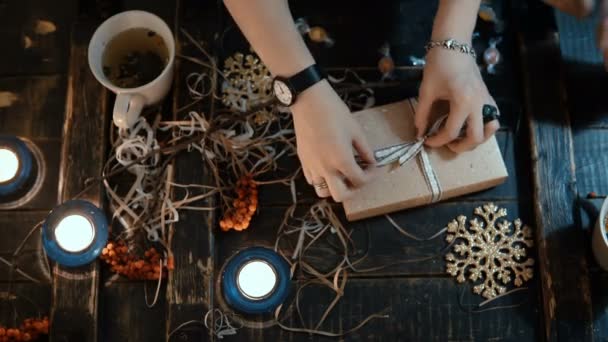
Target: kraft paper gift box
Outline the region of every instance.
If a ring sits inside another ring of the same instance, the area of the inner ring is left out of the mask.
[[[343,203],[347,219],[351,221],[367,218],[432,203],[433,193],[425,175],[422,156],[418,155],[400,166],[397,162],[381,167],[376,178],[356,191],[355,195]],[[435,192],[443,200],[493,187],[504,182],[508,176],[504,162],[495,137],[492,137],[473,150],[457,154],[445,147],[435,148],[424,147],[429,162],[440,190]],[[368,109],[353,114],[361,124],[371,146],[375,150],[403,143],[416,141],[416,130],[414,124],[414,114],[417,103],[415,99],[409,99],[404,101]],[[448,114],[445,107],[441,114]]]

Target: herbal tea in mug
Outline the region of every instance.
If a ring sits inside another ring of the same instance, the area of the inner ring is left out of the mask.
[[[88,50],[88,62],[94,76],[104,87],[116,94],[113,112],[113,121],[116,126],[123,129],[131,128],[137,122],[144,107],[159,103],[168,93],[173,82],[173,71],[175,55],[175,44],[173,32],[162,19],[155,15],[144,11],[133,10],[120,13],[109,18],[98,27],[91,39]]]
[[[117,87],[124,88],[134,88],[142,86],[151,82],[159,76],[169,61],[169,51],[162,37],[152,30],[145,28],[131,28],[118,34],[109,41],[103,53],[103,72],[106,78]]]

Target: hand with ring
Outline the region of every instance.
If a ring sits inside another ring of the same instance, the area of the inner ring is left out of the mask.
[[[423,136],[431,124],[431,108],[436,101],[447,100],[450,104],[450,111],[446,123],[437,133],[426,140],[427,146],[436,147],[447,145],[448,148],[457,153],[471,150],[491,137],[499,128],[498,118],[499,114],[495,101],[489,93],[474,58],[458,51],[437,48],[429,51],[427,55],[416,114],[415,120],[418,136]]]
[[[304,174],[309,184],[313,185],[318,196],[323,198],[331,196],[337,202],[341,202],[352,196],[355,189],[370,181],[374,174],[375,158],[360,125],[352,115],[346,105],[332,88],[326,79],[316,84],[302,93],[295,104],[291,108],[293,115],[296,134],[298,155],[301,162]],[[356,153],[361,160],[370,166],[364,168],[358,164],[355,158]]]

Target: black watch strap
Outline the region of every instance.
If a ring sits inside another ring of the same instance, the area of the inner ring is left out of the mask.
[[[317,64],[314,64],[301,71],[289,78],[289,83],[292,88],[298,95],[310,87],[324,79],[326,76],[323,71],[319,68]]]

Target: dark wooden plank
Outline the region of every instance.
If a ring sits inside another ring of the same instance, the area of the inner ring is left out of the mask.
[[[40,318],[44,316],[48,316],[51,301],[50,288],[47,284],[21,283],[12,284],[10,299],[7,300],[7,296],[8,284],[4,283],[0,283],[0,313],[0,324],[4,326],[17,327],[27,318]]]
[[[340,208],[336,206],[336,212],[342,219],[346,226],[353,229],[352,239],[357,253],[350,258],[354,261],[367,253],[367,258],[357,266],[361,269],[390,265],[383,269],[362,274],[365,277],[415,276],[446,276],[445,263],[442,250],[448,246],[444,235],[430,241],[416,241],[401,234],[383,216],[352,223],[347,223]],[[252,246],[263,246],[274,248],[275,239],[286,210],[281,207],[262,207],[258,215],[254,216],[250,228],[242,232],[231,231],[226,233],[218,232],[216,239],[218,265],[222,265],[237,251]],[[461,203],[443,203],[399,212],[391,216],[405,231],[422,238],[429,237],[445,227],[452,220],[462,214],[472,220],[474,208],[484,205],[486,202],[463,202]],[[317,243],[310,251],[310,263],[321,269],[331,270],[339,260],[339,250],[335,248],[339,243],[335,236],[329,234]],[[520,217],[524,223],[532,223],[531,213],[528,206],[520,207],[517,202],[496,202],[496,204],[507,209],[510,221]],[[434,256],[432,259],[416,262],[406,262],[410,260],[424,258]],[[294,246],[298,237],[293,236],[286,240]],[[535,256],[535,250],[530,250],[528,255]],[[360,276],[353,272],[352,277]]]
[[[61,5],[41,0],[5,0],[0,5],[0,36],[2,40],[3,62],[0,66],[0,75],[32,75],[56,73],[65,73],[67,69],[69,53],[70,29],[77,13],[77,0],[62,1]]]
[[[480,313],[473,313],[468,310],[478,309],[471,306],[481,303],[480,297],[472,293],[469,287],[459,284],[449,278],[392,278],[390,279],[350,279],[346,286],[344,296],[322,326],[326,330],[343,332],[353,327],[371,314],[386,310],[389,318],[372,320],[363,328],[343,339],[351,341],[538,341],[542,335],[538,329],[541,314],[536,306],[537,290],[533,287],[526,291],[511,295],[490,306],[522,304],[514,308],[488,311]],[[225,337],[225,341],[334,341],[337,338],[327,338],[300,333],[290,333],[275,326],[265,329],[242,328],[236,335]],[[304,320],[309,327],[315,325],[335,295],[331,290],[314,285],[303,291],[300,301]],[[300,326],[296,313],[285,318],[284,324]],[[244,316],[248,324],[254,325],[261,318]],[[463,307],[458,303],[461,294]]]
[[[166,277],[163,281],[159,296],[158,301],[151,309],[146,306],[144,295],[144,282],[130,280],[124,277],[114,278],[114,273],[102,265],[99,310],[100,341],[166,341],[167,327],[166,322],[167,318],[166,285]],[[155,2],[136,0],[113,1],[115,2],[105,5],[108,15],[129,10],[143,10],[155,14],[165,21],[169,27],[173,29],[177,2],[171,1]],[[155,113],[163,113],[163,119],[167,120],[171,118],[172,95],[170,93],[161,104],[146,108],[144,113],[151,113],[147,120],[154,120]],[[121,189],[129,188],[133,179],[125,174],[112,179],[114,185]],[[157,283],[153,282],[147,282],[148,294],[148,302],[152,302]],[[117,222],[112,231],[116,237],[124,228]],[[109,104],[113,103],[115,96],[109,93]],[[111,126],[112,130],[116,131],[116,127]],[[96,12],[92,8],[89,12]]]
[[[33,138],[44,138],[61,139],[62,127],[65,104],[66,84],[66,78],[62,76],[56,76],[22,77],[0,78],[0,134],[9,134]]]
[[[597,31],[596,29],[600,19],[600,10],[596,9],[588,18],[577,18],[556,10],[555,16],[560,38],[560,46],[565,74],[569,108],[572,113],[572,121],[573,127],[608,127],[607,109],[604,103],[605,91],[608,80],[604,67],[601,52],[597,47],[596,40]]]
[[[169,275],[167,290],[167,334],[184,323],[191,320],[201,320],[205,313],[213,307],[213,277],[214,273],[213,258],[215,248],[213,230],[216,214],[212,212],[190,211],[181,211],[180,220],[171,227],[170,240],[169,242],[174,253],[175,268]],[[215,2],[192,4],[193,8],[181,2],[178,5],[178,16],[174,31],[179,53],[190,56],[201,56],[200,52],[179,30],[183,28],[195,39],[205,45],[213,53],[214,34],[218,31],[219,19]],[[207,184],[210,180],[209,170],[201,163],[201,159],[197,152],[188,153],[184,151],[176,157],[174,165],[174,179],[177,183],[188,184]],[[173,115],[177,120],[185,117],[187,112],[178,113],[178,109],[192,102],[185,85],[187,75],[193,72],[204,72],[202,68],[187,61],[179,59],[176,62],[176,73],[174,87]],[[204,329],[186,329],[166,338],[171,341],[203,341],[212,340],[211,331]],[[191,110],[204,111],[212,114],[214,110],[214,100],[192,106]],[[183,20],[189,11],[198,10],[204,13],[194,21]],[[194,204],[206,206],[213,205],[213,198]]]
[[[7,211],[0,215],[0,233],[3,237],[0,241],[0,256],[11,263],[13,259],[12,256],[14,251],[22,242],[31,229],[39,222],[43,220],[49,212],[45,211]],[[25,243],[22,250],[16,260],[18,269],[23,271],[28,275],[45,284],[50,284],[50,275],[44,260],[45,256],[42,250],[41,238],[39,233],[34,233]],[[8,282],[9,280],[22,281],[27,281],[27,278],[17,272],[14,273],[12,279],[9,275],[10,267],[5,262],[0,262],[0,282]]]
[[[534,176],[535,210],[538,231],[537,235],[544,310],[545,336],[547,340],[568,340],[587,341],[593,337],[592,323],[591,300],[585,235],[575,220],[575,201],[577,197],[575,179],[569,114],[563,104],[560,74],[556,72],[560,66],[558,42],[555,34],[545,29],[541,35],[537,30],[533,35],[525,36],[522,40],[522,59],[527,111],[529,115],[532,150],[532,160]]]
[[[94,27],[83,24],[76,24],[73,29],[72,44],[70,52],[69,82],[67,94],[60,181],[60,197],[65,201],[81,193],[88,178],[100,176],[105,158],[106,129],[109,123],[109,117],[106,108],[106,91],[96,80],[89,69],[87,59],[87,47]],[[50,340],[55,341],[96,341],[98,337],[97,309],[99,276],[98,263],[95,262],[81,268],[71,269],[55,265],[53,275],[53,306],[51,316],[51,331]],[[100,206],[103,199],[101,184],[97,183],[79,197]]]
[[[26,236],[31,229],[45,218],[49,211],[21,211],[15,210],[3,212],[0,216],[0,231],[3,238],[0,241],[0,253],[5,254],[13,253],[13,252]],[[40,240],[39,235],[29,239],[24,246],[24,250],[34,250],[38,244],[36,240]]]
[[[100,312],[99,321],[100,341],[148,342],[165,341],[165,319],[166,314],[165,310],[166,306],[164,293],[167,286],[162,286],[158,301],[153,308],[146,307],[143,282],[121,282],[103,286],[100,292]],[[153,282],[147,282],[148,300],[151,304],[157,284]]]
[[[585,196],[592,191],[598,194],[608,194],[608,180],[603,176],[608,168],[608,157],[605,152],[608,147],[608,130],[604,129],[582,129],[573,131],[575,157],[577,186],[580,196]]]

